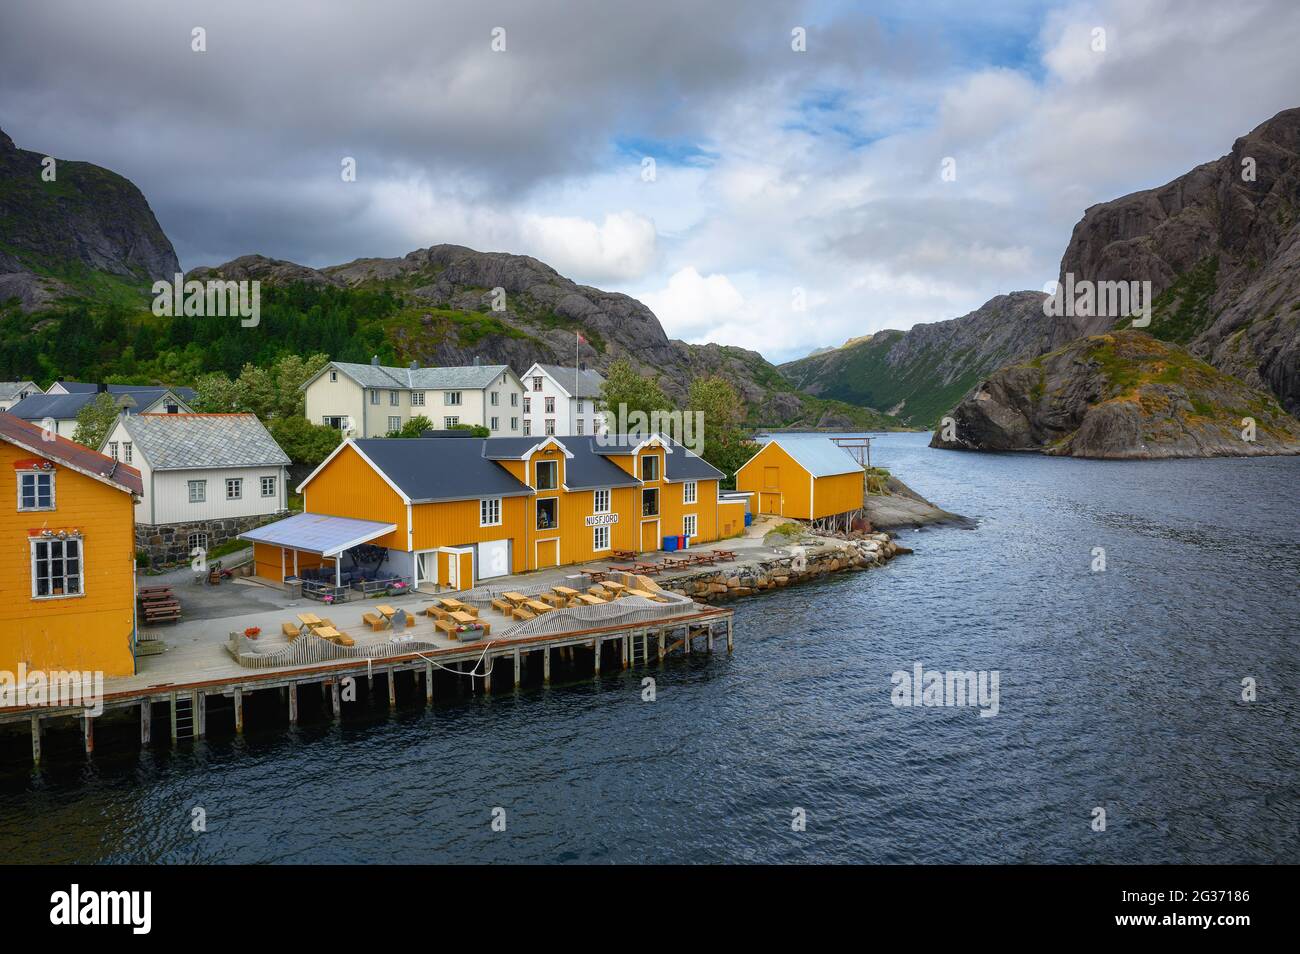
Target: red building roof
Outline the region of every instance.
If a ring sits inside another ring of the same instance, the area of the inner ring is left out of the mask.
[[[134,495],[143,495],[143,484],[140,472],[132,467],[61,436],[49,435],[39,426],[5,412],[0,412],[0,439],[24,449],[41,458],[58,463],[92,478],[109,484]]]

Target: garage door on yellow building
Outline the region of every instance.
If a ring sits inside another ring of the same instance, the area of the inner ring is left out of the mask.
[[[544,540],[537,541],[537,565],[538,569],[559,566],[559,538],[552,538]]]
[[[763,514],[780,515],[780,493],[761,493],[762,500],[761,511]]]

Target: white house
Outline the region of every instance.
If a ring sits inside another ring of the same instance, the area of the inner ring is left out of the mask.
[[[407,368],[381,366],[375,357],[369,365],[332,361],[304,385],[306,418],[314,423],[323,424],[342,430],[346,436],[358,438],[381,437],[399,429],[413,417],[424,416],[430,420],[434,429],[447,429],[461,423],[486,427],[494,438],[523,435],[522,384],[507,365],[420,368],[415,364]]]
[[[9,408],[9,413],[72,440],[76,430],[78,412],[96,400],[101,390],[106,391],[125,413],[134,415],[144,413],[175,414],[190,413],[194,392],[190,389],[158,386],[114,385],[103,386],[71,382],[56,382],[48,392],[41,393],[39,388]]]
[[[8,410],[21,400],[33,394],[42,394],[41,388],[32,381],[20,381],[18,382],[0,382],[0,411]]]
[[[607,431],[606,416],[599,408],[603,376],[594,370],[556,365],[534,363],[523,376],[524,394],[524,435],[556,435],[563,436],[601,434]]]
[[[140,470],[145,490],[135,508],[137,549],[146,551],[155,562],[188,561],[193,548],[211,549],[288,511],[287,467],[291,462],[254,414],[182,414],[121,415],[99,448],[100,452]]]

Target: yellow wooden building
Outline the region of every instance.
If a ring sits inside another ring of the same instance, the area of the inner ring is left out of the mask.
[[[754,494],[756,513],[808,520],[817,520],[859,510],[863,504],[865,470],[851,455],[828,438],[812,436],[773,438],[739,468],[736,475],[736,489]]]
[[[600,560],[615,562],[614,551],[659,551],[666,536],[686,536],[688,545],[718,541],[720,526],[743,528],[743,501],[719,504],[718,486],[723,474],[683,446],[661,436],[592,435],[556,437],[376,439],[346,440],[300,486],[305,513],[242,535],[254,541],[257,575],[277,582],[323,564],[342,582],[349,568],[348,551],[364,542],[387,550],[384,571],[416,585],[430,583],[465,588],[485,579],[537,569]]]
[[[101,671],[106,675],[131,675],[134,671],[135,606],[134,506],[143,490],[139,471],[7,413],[0,412],[0,605],[0,669],[16,674],[20,662],[30,671]]]

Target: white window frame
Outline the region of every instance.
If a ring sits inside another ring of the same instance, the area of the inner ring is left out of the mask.
[[[389,402],[390,406],[400,406],[400,392],[397,390],[390,390],[390,400]]]
[[[522,425],[522,432],[523,436],[531,436],[531,420],[525,419]]]
[[[555,460],[536,461],[535,468],[536,489],[543,490],[559,490],[559,463]],[[548,466],[554,474],[554,481],[550,487],[543,487],[541,478],[542,468]]]
[[[543,414],[555,414],[555,398],[552,396],[544,396],[544,407]]]
[[[480,527],[502,526],[502,497],[497,497],[480,499]]]
[[[490,406],[499,406],[499,402],[500,394],[496,391],[492,391],[490,394]]]
[[[444,429],[450,429],[459,424],[459,416],[444,416]]]
[[[400,431],[402,427],[402,423],[400,415],[398,416],[389,416],[388,418],[389,432],[393,432]]]
[[[115,460],[119,459],[119,444],[115,441],[110,441],[108,444],[108,456]]]
[[[606,514],[610,513],[612,493],[611,489],[598,489],[593,491],[593,514]]]
[[[196,531],[191,533],[187,537],[187,552],[192,553],[196,548],[200,549],[206,553],[210,539],[207,531]]]
[[[329,379],[330,383],[336,383],[338,379],[338,372],[335,370],[331,370],[329,373]]]
[[[370,389],[370,404],[376,406],[380,404],[380,393],[379,389]]]
[[[576,402],[576,412],[580,414],[584,411],[583,401],[579,398]]]
[[[519,429],[519,421],[518,417],[511,417],[510,421],[511,421],[510,428],[512,431]]]
[[[607,551],[611,549],[611,542],[610,525],[607,524],[603,525],[598,525],[593,527],[593,552]]]
[[[519,392],[511,392],[510,396],[512,401],[510,403],[512,407],[519,407]]]
[[[658,456],[654,454],[641,455],[641,480],[645,481],[656,482],[661,479],[660,468],[660,460]],[[646,465],[652,461],[655,473],[653,477],[646,477]]]
[[[576,435],[581,436],[584,434],[584,425],[582,419],[578,418],[575,422],[575,431]]]
[[[683,504],[696,504],[698,501],[698,490],[697,481],[687,481],[682,484],[683,490]]]
[[[414,407],[421,407],[425,406],[425,391],[411,391],[411,405]]]
[[[123,462],[127,464],[133,464],[133,443],[129,441],[122,443]]]
[[[197,503],[206,503],[206,479],[187,481],[187,492],[188,502],[192,504]],[[198,496],[194,495],[197,488]]]
[[[542,376],[534,376],[532,380],[533,386],[532,388],[533,392],[538,392],[542,391]]]
[[[523,409],[523,414],[532,414],[531,403],[531,397],[525,396],[524,400]]]
[[[277,478],[272,475],[270,476],[262,476],[260,479],[260,491],[263,498],[276,496],[277,490],[276,484]],[[268,483],[270,488],[268,493]]]
[[[499,417],[493,416],[490,418],[489,429],[494,431],[499,429]]]
[[[462,406],[462,391],[444,391],[444,406]]]
[[[555,420],[552,418],[545,419],[544,434],[547,436],[551,436],[555,435]]]
[[[242,500],[243,496],[242,492],[243,488],[243,478],[226,478],[225,481],[226,500]],[[232,483],[234,487],[235,492],[232,496]]]
[[[22,470],[17,472],[17,500],[16,504],[18,512],[37,512],[54,511],[57,507],[55,471],[51,470]],[[25,478],[33,478],[33,495],[36,502],[33,506],[23,506],[23,486]],[[39,504],[40,496],[39,486],[41,477],[47,477],[49,482],[49,503],[46,507]]]
[[[683,535],[689,537],[694,537],[698,536],[698,521],[696,513],[683,514]]]
[[[32,600],[47,600],[80,597],[85,596],[85,551],[83,538],[79,535],[71,535],[63,539],[39,537],[29,539],[30,565],[30,591]],[[54,585],[54,576],[49,577],[49,593],[40,596],[37,591],[37,552],[40,545],[44,544],[50,547],[48,560],[52,562],[54,558],[52,548],[56,545],[64,548],[61,558],[64,562],[63,589],[67,590],[68,575],[66,565],[68,558],[66,554],[66,544],[71,542],[77,543],[77,561],[78,571],[75,577],[77,584],[77,592],[73,593],[66,592],[57,594],[53,593]]]

